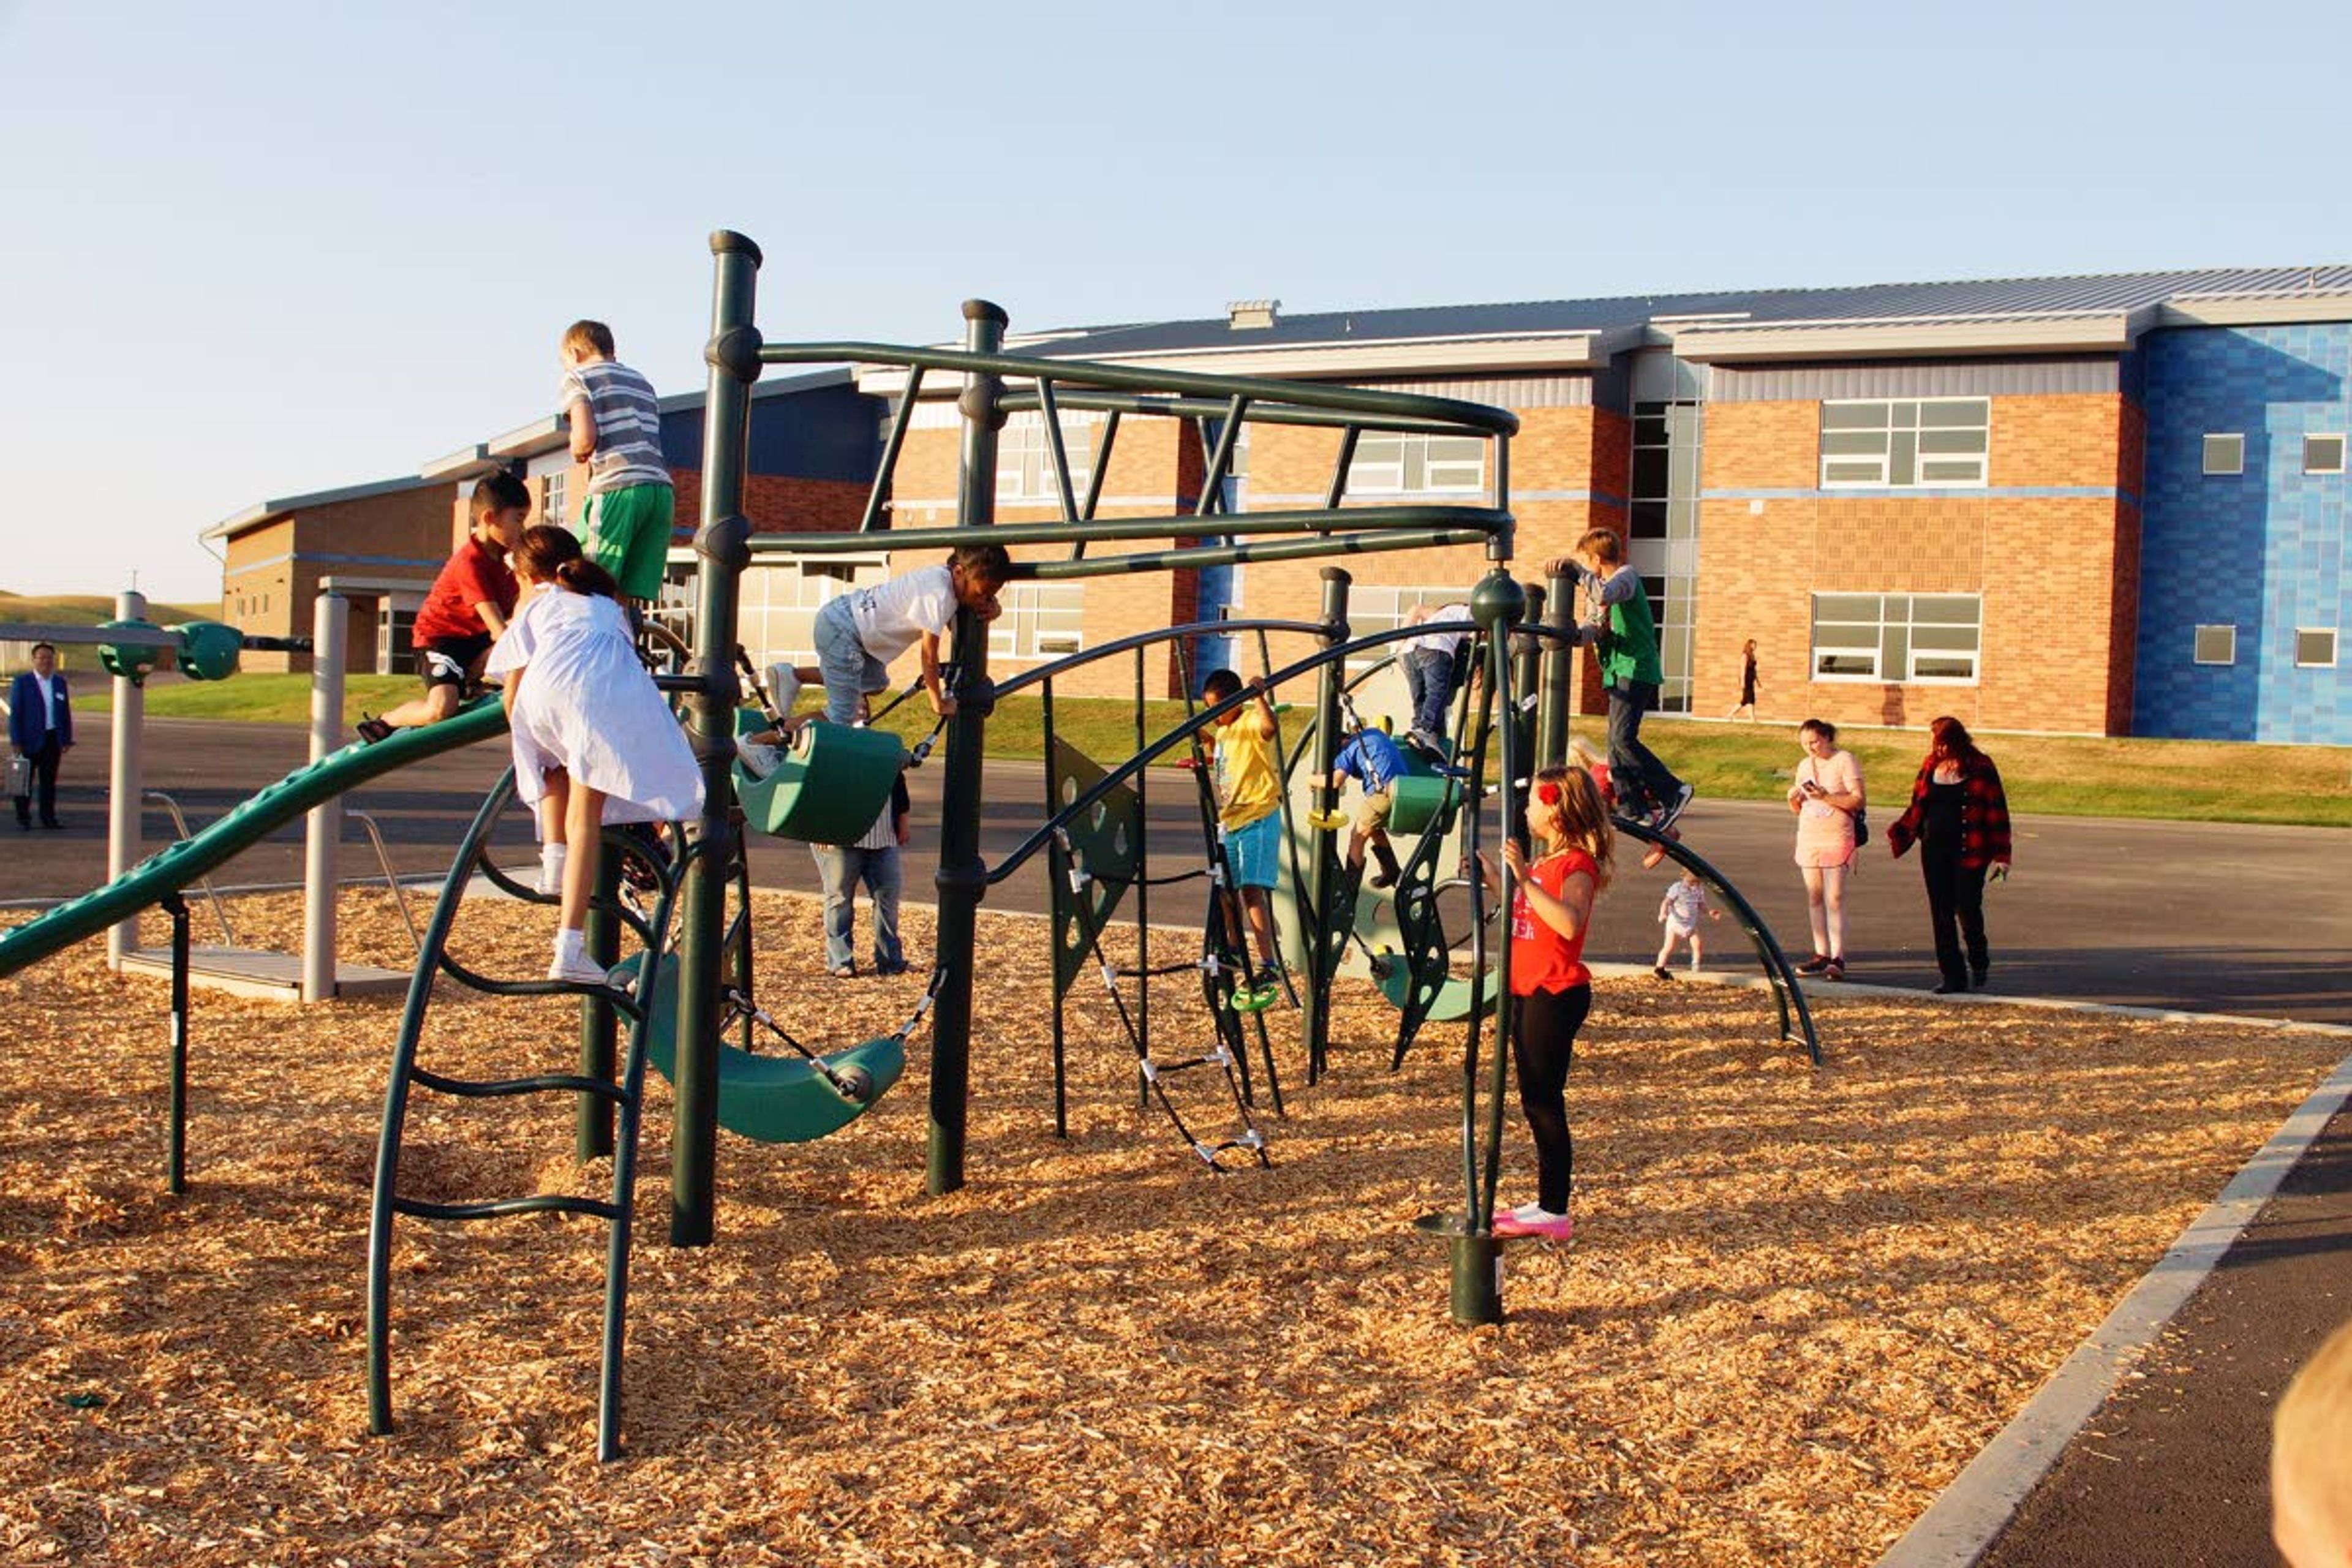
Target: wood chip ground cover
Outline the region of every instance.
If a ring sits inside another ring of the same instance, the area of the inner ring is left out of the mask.
[[[397,998],[310,1009],[198,994],[187,1197],[161,1191],[164,986],[108,975],[95,943],[4,984],[13,1030],[0,1059],[0,1561],[115,1564],[549,1563],[1146,1564],[1866,1563],[1904,1530],[2334,1064],[2335,1042],[2268,1030],[1826,994],[1817,1004],[1830,1065],[1815,1071],[1772,1044],[1769,1001],[1742,989],[1605,981],[1570,1082],[1580,1177],[1574,1247],[1509,1251],[1501,1327],[1451,1323],[1444,1248],[1410,1221],[1458,1199],[1458,1033],[1432,1031],[1396,1076],[1384,1071],[1394,1015],[1361,986],[1335,998],[1335,1074],[1306,1087],[1291,1015],[1272,1015],[1288,1117],[1266,1116],[1274,1168],[1213,1177],[1136,1099],[1132,1058],[1097,986],[1074,1003],[1068,1140],[1052,1137],[1045,927],[985,915],[968,1188],[922,1197],[928,1040],[918,1038],[906,1083],[842,1135],[798,1149],[723,1141],[719,1246],[667,1247],[667,1087],[648,1111],[629,1330],[626,1462],[599,1466],[593,1452],[603,1226],[549,1215],[458,1229],[404,1223],[394,1280],[395,1436],[365,1436],[362,1281],[373,1147]],[[419,1102],[404,1185],[420,1197],[600,1189],[607,1173],[572,1167],[570,1107]],[[783,956],[821,952],[813,901],[761,895],[762,998],[790,1024],[839,1040],[887,1030],[919,994],[919,980],[833,982]],[[450,993],[434,1010],[427,1062],[487,1077],[570,1065],[573,1010]],[[468,910],[463,952],[508,974],[543,963],[546,914],[495,902]],[[379,892],[345,898],[346,955],[401,965],[407,935]],[[1154,990],[1161,1057],[1206,1037],[1196,993]],[[284,896],[245,901],[243,939],[292,947],[299,908]],[[1203,1136],[1233,1129],[1222,1088],[1196,1071],[1175,1083]],[[1529,1151],[1512,1109],[1505,1196],[1528,1195]],[[908,912],[913,951],[929,952],[928,915]]]

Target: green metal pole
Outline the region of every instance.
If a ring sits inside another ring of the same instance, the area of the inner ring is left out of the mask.
[[[1543,677],[1539,710],[1538,765],[1558,766],[1565,763],[1572,708],[1573,649],[1563,638],[1547,638],[1543,659]],[[1541,621],[1549,627],[1564,632],[1572,626],[1575,610],[1574,578],[1564,573],[1551,574],[1542,603]]]
[[[595,898],[585,915],[583,946],[592,962],[609,970],[619,960],[620,923],[609,908],[618,899],[622,875],[617,857],[608,851],[600,858]],[[583,1076],[613,1082],[616,1068],[616,1016],[610,1004],[595,997],[583,998],[579,1043],[580,1073]],[[604,1097],[582,1091],[575,1100],[575,1158],[583,1163],[613,1153],[614,1104]]]
[[[1538,712],[1537,707],[1542,654],[1534,638],[1517,639],[1514,645],[1513,703],[1511,716],[1517,745],[1516,772],[1510,775],[1507,790],[1508,822],[1515,826],[1521,825],[1534,770],[1532,760],[1537,754]],[[1525,597],[1524,619],[1530,624],[1540,620],[1545,600],[1545,589],[1529,582],[1521,585]]]
[[[954,1192],[964,1184],[977,910],[986,890],[986,866],[980,850],[984,731],[993,693],[987,674],[988,626],[972,610],[958,609],[951,650],[959,670],[958,707],[948,726],[940,857],[935,881],[939,889],[937,956],[944,973],[936,1007],[927,1161],[927,1191],[934,1196]],[[959,487],[959,518],[964,528],[992,527],[1003,384],[997,374],[970,374],[958,402],[964,420]],[[1000,306],[975,299],[963,304],[968,350],[992,355],[1001,347],[1008,318]]]
[[[1310,1084],[1319,1080],[1327,1058],[1331,954],[1345,952],[1327,940],[1339,877],[1334,835],[1318,831],[1314,834],[1309,890],[1313,917],[1301,933],[1307,989],[1300,1000]],[[1335,810],[1338,792],[1329,784],[1339,749],[1339,705],[1345,677],[1342,659],[1326,662],[1318,671],[1317,720],[1314,740],[1314,783],[1310,798],[1317,812]],[[1330,629],[1323,640],[1327,649],[1346,640],[1350,574],[1339,566],[1323,567],[1322,617]]]
[[[700,684],[688,700],[688,734],[704,776],[705,809],[693,837],[703,850],[689,861],[684,886],[674,1089],[671,1241],[676,1246],[704,1246],[713,1240],[720,992],[723,980],[727,887],[741,836],[730,812],[734,715],[740,695],[732,653],[750,522],[741,511],[751,387],[761,373],[759,333],[752,321],[760,249],[746,237],[724,229],[710,236],[715,274],[700,505],[695,668]]]

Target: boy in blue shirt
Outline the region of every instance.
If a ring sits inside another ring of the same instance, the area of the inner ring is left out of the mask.
[[[1336,790],[1344,788],[1348,779],[1356,779],[1362,792],[1355,811],[1346,859],[1351,873],[1362,870],[1368,847],[1381,868],[1370,882],[1375,889],[1391,887],[1402,873],[1385,828],[1392,807],[1392,783],[1407,771],[1401,750],[1386,732],[1373,728],[1358,728],[1339,752],[1329,784]]]

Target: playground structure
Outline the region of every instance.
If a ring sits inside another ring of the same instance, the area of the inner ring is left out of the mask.
[[[1372,977],[1401,1008],[1396,1061],[1428,1021],[1467,1020],[1463,1063],[1463,1205],[1440,1226],[1451,1238],[1454,1317],[1475,1323],[1500,1318],[1500,1246],[1488,1225],[1499,1176],[1510,1015],[1487,1005],[1510,985],[1509,943],[1496,942],[1483,886],[1469,878],[1469,920],[1449,939],[1438,911],[1445,857],[1475,864],[1495,795],[1505,831],[1516,831],[1528,774],[1565,757],[1570,666],[1565,582],[1532,595],[1509,576],[1508,413],[1438,397],[1021,357],[1002,353],[1004,312],[970,301],[961,351],[856,342],[766,344],[751,321],[758,247],[725,231],[711,238],[716,268],[692,660],[662,684],[678,696],[706,786],[706,811],[659,856],[614,835],[587,934],[607,985],[501,980],[474,972],[450,950],[472,872],[502,880],[480,852],[509,786],[492,793],[460,847],[427,931],[395,1043],[377,1161],[367,1291],[371,1426],[390,1430],[390,1256],[396,1217],[468,1220],[551,1210],[600,1217],[609,1224],[599,1453],[621,1451],[621,1364],[637,1132],[648,1060],[672,1079],[670,1242],[693,1247],[713,1240],[718,1128],[775,1142],[824,1135],[854,1119],[900,1076],[907,1037],[929,1016],[926,1187],[936,1195],[964,1184],[978,910],[987,891],[1045,852],[1057,898],[1056,1003],[1089,950],[1118,993],[1098,941],[1122,886],[1135,887],[1141,926],[1151,883],[1141,839],[1144,769],[1250,700],[1246,692],[1193,711],[1173,731],[1148,737],[1139,707],[1146,650],[1215,634],[1257,637],[1265,684],[1314,681],[1313,717],[1284,763],[1308,766],[1311,811],[1327,817],[1337,802],[1329,779],[1351,698],[1344,663],[1435,629],[1474,632],[1484,680],[1454,728],[1468,742],[1458,771],[1414,782],[1406,874],[1390,898],[1364,900],[1325,832],[1291,835],[1286,856],[1294,984],[1311,1081],[1328,1063],[1328,986],[1343,972]],[[1198,622],[1114,641],[992,682],[985,624],[962,610],[951,634],[959,706],[947,722],[936,962],[920,1005],[897,1032],[833,1051],[803,1047],[754,1001],[744,826],[839,843],[875,819],[906,756],[895,737],[813,721],[777,773],[754,781],[736,765],[745,697],[733,636],[741,572],[759,552],[809,555],[944,548],[978,538],[1024,550],[1013,580],[1040,581],[1476,544],[1489,564],[1465,623],[1349,637],[1347,572],[1326,566],[1319,619]],[[767,365],[845,362],[903,366],[908,383],[858,532],[755,536],[741,509],[750,387]],[[614,1158],[610,1199],[547,1194],[458,1204],[405,1198],[397,1185],[406,1106],[417,1089],[472,1100],[553,1092],[578,1097],[577,1153]],[[498,733],[504,715],[488,700],[444,723],[334,753],[258,795],[226,820],[0,941],[0,973],[12,971],[175,892],[269,827],[410,760]],[[1048,819],[994,867],[979,851],[985,725],[998,700],[1035,688],[1050,712],[1052,680],[1075,667],[1131,654],[1139,668],[1136,751],[1114,767],[1066,753],[1048,756]],[[580,1070],[470,1082],[437,1074],[416,1059],[437,976],[497,995],[582,995]],[[1344,506],[1352,448],[1364,431],[1474,435],[1490,445],[1494,502]],[[961,375],[960,527],[881,531],[882,504],[926,374]],[[1207,471],[1194,511],[1105,521],[1095,514],[1121,416],[1181,418],[1200,428]],[[1219,500],[1244,423],[1329,427],[1339,445],[1324,508],[1227,514]],[[1244,1128],[1221,1142],[1184,1136],[1212,1166],[1229,1149],[1265,1158],[1232,977],[1248,958],[1219,948],[1223,883],[1203,801],[1213,909],[1198,962],[1218,1041],[1192,1064],[1223,1068]],[[995,525],[996,431],[1019,410],[1042,411],[1064,516],[1055,524]],[[1755,912],[1698,857],[1671,842],[1666,854],[1713,883],[1746,925],[1780,1005],[1782,1037],[1818,1055],[1801,991]],[[1056,416],[1062,407],[1108,415],[1087,496],[1076,495]],[[1148,946],[1132,1034],[1145,1093],[1162,1092],[1167,1070],[1150,1055]],[[1311,638],[1316,651],[1276,668],[1265,640],[1274,634]],[[623,862],[635,860],[649,888],[650,910],[622,897]],[[1206,541],[1089,558],[1092,542]],[[793,1057],[753,1055],[755,1028],[783,1039]],[[1280,1102],[1262,1017],[1255,1027],[1268,1095]],[[1452,972],[1458,941],[1469,944],[1467,978]]]

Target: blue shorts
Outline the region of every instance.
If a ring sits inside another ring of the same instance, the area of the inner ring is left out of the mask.
[[[1229,870],[1236,887],[1271,889],[1277,885],[1281,836],[1281,815],[1278,810],[1239,828],[1221,828]]]

